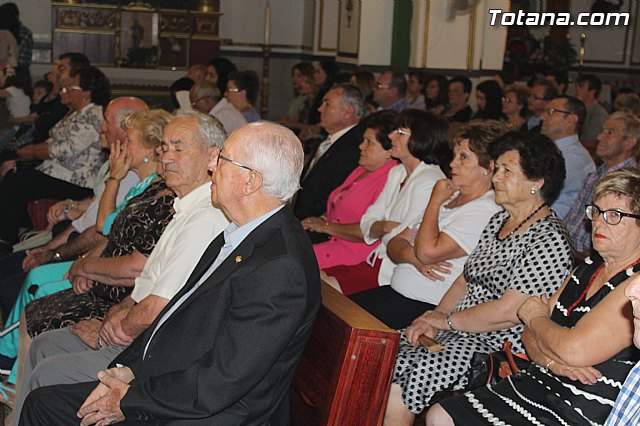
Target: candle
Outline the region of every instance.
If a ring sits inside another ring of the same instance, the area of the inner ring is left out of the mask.
[[[270,19],[271,13],[270,4],[268,0],[266,2],[266,3],[264,15],[264,43],[267,47],[270,43]]]

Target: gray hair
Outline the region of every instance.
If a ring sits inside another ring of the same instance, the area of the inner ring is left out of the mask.
[[[187,110],[178,110],[175,114],[174,119],[181,118],[189,118],[194,120],[196,124],[196,131],[193,138],[202,145],[207,148],[217,146],[221,149],[227,137],[227,134],[221,122],[215,117],[195,111]]]
[[[636,117],[627,112],[618,111],[611,114],[608,119],[611,120],[618,120],[622,122],[624,126],[624,135],[625,139],[636,139],[637,143],[633,150],[634,155],[638,154],[640,147],[640,120]]]
[[[197,83],[193,86],[191,90],[193,90],[197,98],[210,97],[214,102],[218,102],[222,97],[219,89],[207,81],[202,81]]]
[[[360,89],[356,86],[349,83],[343,83],[335,86],[332,88],[340,90],[343,98],[342,102],[349,105],[353,106],[355,111],[355,115],[358,120],[361,120],[366,114],[366,110],[362,93]]]
[[[244,163],[259,172],[262,177],[262,191],[267,194],[284,202],[289,201],[300,187],[299,183],[303,165],[304,155],[301,142],[290,129],[275,123],[266,121],[259,121],[245,125],[251,127],[256,136],[244,140],[241,148],[244,154]]]

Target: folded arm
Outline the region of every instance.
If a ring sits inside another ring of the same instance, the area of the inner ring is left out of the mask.
[[[107,285],[132,287],[135,283],[135,278],[139,276],[146,262],[147,257],[136,250],[129,255],[110,258],[88,258],[78,259],[73,265],[69,272],[69,278],[72,282],[77,276]]]

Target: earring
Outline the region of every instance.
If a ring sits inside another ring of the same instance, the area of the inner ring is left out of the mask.
[[[148,156],[145,156],[143,160],[145,164],[146,163],[149,163],[150,160],[149,160]]]
[[[488,176],[489,172],[487,171],[486,170],[483,174],[484,176]]]
[[[535,195],[537,191],[536,187],[532,187],[531,190],[531,194]]]

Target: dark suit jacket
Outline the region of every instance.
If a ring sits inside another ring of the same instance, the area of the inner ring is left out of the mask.
[[[136,377],[120,405],[127,420],[148,419],[179,420],[170,424],[267,425],[274,411],[283,401],[308,338],[321,301],[318,268],[312,248],[299,223],[286,206],[250,233],[214,272],[166,321],[151,340],[146,356],[143,361],[143,352],[158,321],[175,302],[196,283],[216,258],[223,243],[223,234],[219,235],[208,247],[183,288],[160,314],[154,323],[112,362],[131,367]]]
[[[328,195],[342,183],[358,164],[360,152],[359,146],[363,139],[363,128],[358,124],[332,144],[314,166],[307,177],[300,182],[302,188],[298,191],[294,208],[294,214],[300,219],[319,216],[326,212]],[[305,167],[301,176],[305,176],[307,171]]]

